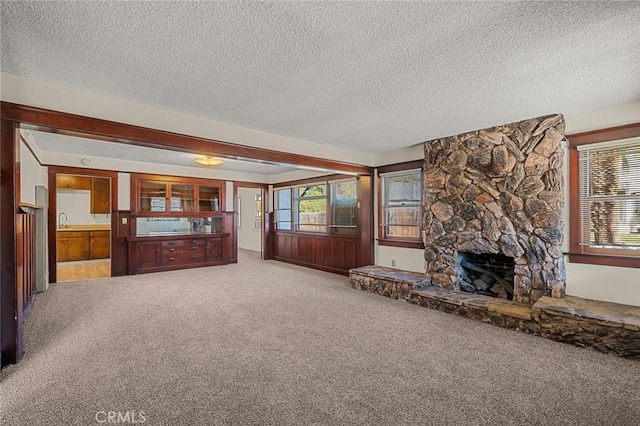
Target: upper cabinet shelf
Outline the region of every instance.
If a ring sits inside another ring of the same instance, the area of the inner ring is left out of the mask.
[[[139,216],[210,216],[220,215],[224,209],[224,196],[225,182],[221,181],[149,175],[132,174],[131,178],[132,190],[132,207]]]

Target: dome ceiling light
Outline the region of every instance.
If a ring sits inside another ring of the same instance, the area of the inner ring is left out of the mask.
[[[206,166],[215,166],[219,165],[223,163],[223,160],[219,158],[211,156],[204,156],[196,158],[196,163]]]

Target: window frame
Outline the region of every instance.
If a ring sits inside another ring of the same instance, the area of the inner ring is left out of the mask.
[[[333,236],[346,237],[353,237],[359,235],[359,215],[358,213],[360,202],[358,191],[358,178],[346,178],[327,181],[328,192],[327,197],[328,201],[327,220],[328,233]],[[336,192],[333,187],[337,184],[346,183],[350,183],[353,182],[356,196],[355,201],[355,213],[354,217],[355,221],[355,225],[339,225],[335,223],[335,212],[337,208],[336,203]]]
[[[378,200],[377,204],[378,210],[378,232],[377,241],[379,246],[388,246],[406,248],[424,249],[423,232],[423,217],[424,213],[423,198],[423,186],[424,164],[424,160],[417,160],[407,162],[388,165],[377,168],[377,196]],[[385,183],[384,179],[386,175],[392,174],[396,175],[402,172],[420,171],[420,179],[419,222],[419,237],[406,237],[388,236],[386,232],[385,221],[386,202],[384,189]]]
[[[293,232],[294,228],[293,221],[293,203],[291,187],[285,187],[281,188],[274,188],[274,192],[273,196],[274,200],[274,230],[281,232]],[[289,201],[288,208],[280,208],[280,200],[277,192],[283,190],[289,190]],[[289,211],[289,221],[284,221],[278,220],[278,211]],[[279,223],[289,223],[289,229],[280,229],[278,226]]]
[[[327,234],[329,227],[329,200],[329,185],[327,181],[323,181],[319,182],[316,182],[294,186],[295,187],[290,188],[292,192],[292,218],[296,218],[293,224],[293,229],[295,233],[318,234]],[[314,200],[324,200],[325,210],[324,209],[325,217],[325,224],[300,224],[300,201],[312,201]],[[324,194],[321,196],[300,197],[299,190],[301,188],[308,188],[315,186],[325,186]],[[300,230],[300,225],[305,226],[323,226],[325,230],[319,231]]]
[[[360,189],[359,178],[356,176],[337,175],[333,178],[323,178],[307,179],[303,181],[293,182],[285,186],[276,186],[273,188],[274,196],[274,231],[279,232],[334,237],[355,239],[360,237],[361,230],[360,219]],[[314,231],[300,230],[299,215],[299,198],[297,193],[299,188],[304,187],[309,187],[315,185],[325,185],[325,196],[309,198],[307,199],[317,199],[324,198],[326,203],[326,222],[324,231]],[[355,215],[356,226],[352,228],[354,232],[334,232],[338,229],[351,228],[343,225],[338,225],[334,226],[333,219],[333,211],[334,207],[333,198],[333,184],[348,181],[354,181],[356,193],[356,217]],[[290,210],[291,214],[290,229],[278,229],[277,212],[283,209],[278,209],[278,202],[277,191],[288,190],[290,194]]]
[[[640,268],[640,255],[626,255],[623,250],[610,251],[604,250],[585,250],[581,244],[581,237],[582,233],[580,217],[580,190],[579,157],[578,146],[581,146],[610,141],[626,139],[640,136],[640,122],[631,124],[568,135],[567,136],[569,143],[569,262],[609,266]]]

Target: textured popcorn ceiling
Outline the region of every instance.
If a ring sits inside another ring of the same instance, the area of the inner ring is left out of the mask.
[[[201,155],[118,143],[95,140],[31,130],[30,132],[40,150],[45,153],[54,152],[68,154],[79,154],[93,160],[104,158],[151,163],[162,165],[167,165],[197,168],[210,168],[212,167],[198,165],[194,160]],[[285,166],[229,159],[224,159],[224,164],[216,166],[214,170],[231,171],[267,175],[275,175],[292,171],[294,168]]]
[[[640,98],[640,2],[239,2],[2,2],[2,71],[109,96],[273,133],[366,153],[380,153],[436,138],[550,113],[574,114]]]

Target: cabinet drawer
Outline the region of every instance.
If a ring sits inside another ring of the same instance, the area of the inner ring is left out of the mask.
[[[172,240],[162,241],[161,244],[163,248],[168,247],[181,247],[185,245],[185,240],[181,239],[176,239],[178,240]]]
[[[201,245],[187,246],[181,245],[183,246],[176,246],[162,247],[163,254],[171,254],[190,253],[203,252],[205,247]]]
[[[110,231],[104,230],[102,231],[91,231],[90,234],[91,237],[110,237]]]
[[[204,261],[204,250],[184,251],[184,250],[173,252],[168,252],[163,250],[162,257],[162,265],[165,266],[187,264],[195,263],[199,263]]]
[[[162,248],[169,247],[181,247],[188,246],[186,247],[197,246],[203,246],[203,239],[178,239],[172,240],[162,241]]]

